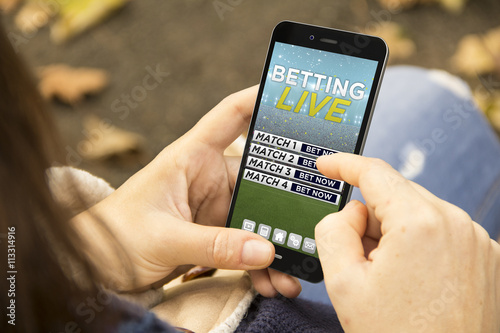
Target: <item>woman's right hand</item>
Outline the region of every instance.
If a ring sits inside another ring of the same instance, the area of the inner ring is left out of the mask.
[[[326,287],[343,327],[346,332],[500,332],[500,245],[490,238],[486,231],[476,223],[462,210],[438,198],[420,186],[405,179],[387,164],[379,160],[348,154],[341,153],[319,158],[317,162],[318,169],[328,177],[343,180],[360,188],[367,205],[354,201],[350,203],[341,211],[325,217],[316,227],[316,239],[320,259],[324,270]]]

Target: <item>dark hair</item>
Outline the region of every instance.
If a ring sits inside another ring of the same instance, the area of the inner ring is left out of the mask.
[[[46,170],[56,161],[61,159],[59,141],[53,120],[47,111],[30,74],[12,48],[0,21],[0,249],[2,276],[0,280],[0,288],[2,295],[0,331],[41,332],[65,331],[68,325],[77,326],[83,331],[94,331],[75,312],[75,308],[89,297],[95,297],[99,293],[97,272],[83,252],[83,243],[69,223],[69,216],[53,200],[47,181]],[[88,283],[84,286],[75,282],[61,264],[61,258],[78,268],[80,274]],[[8,244],[15,245],[15,266],[7,266]],[[115,318],[103,312],[90,324],[94,327],[99,326],[99,320],[105,320],[108,324]],[[7,309],[13,299],[15,303],[15,327],[8,323],[11,310]],[[7,271],[16,271],[14,285],[7,280]],[[11,239],[7,237],[10,229]]]

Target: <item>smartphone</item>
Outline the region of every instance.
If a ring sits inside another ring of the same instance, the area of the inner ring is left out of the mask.
[[[272,242],[275,247],[275,258],[270,267],[311,282],[319,282],[324,278],[317,252],[314,233],[315,225],[326,215],[341,210],[350,197],[351,186],[343,181],[325,178],[317,169],[315,161],[319,156],[341,152],[361,154],[388,56],[388,49],[385,42],[379,37],[286,21],[278,24],[273,32],[265,64],[255,107],[229,212],[226,226],[256,233]]]

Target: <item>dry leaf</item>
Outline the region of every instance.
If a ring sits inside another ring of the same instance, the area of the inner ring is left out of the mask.
[[[83,157],[90,160],[102,160],[117,156],[140,152],[143,148],[144,138],[138,134],[126,131],[110,124],[94,115],[84,118],[84,128],[87,134],[87,139],[81,142],[79,146]]]
[[[485,115],[491,103],[491,101],[490,94],[479,94],[477,89],[476,88],[473,92],[473,98],[480,111],[482,111]]]
[[[2,11],[5,13],[9,13],[14,9],[17,7],[21,0],[0,0],[0,11]]]
[[[462,12],[462,11],[465,6],[467,0],[437,0],[443,8],[452,13],[458,13]]]
[[[500,90],[496,90],[492,89],[487,91],[476,89],[474,91],[474,99],[476,103],[480,109],[486,116],[489,120],[493,127],[500,133]]]
[[[392,11],[398,11],[404,9],[408,9],[421,2],[418,0],[378,0],[379,4],[384,8],[388,9]]]
[[[489,30],[485,36],[484,37],[484,42],[485,46],[492,56],[494,60],[496,69],[496,71],[500,76],[500,25],[499,27]]]
[[[68,0],[64,1],[42,0],[29,0],[22,8],[16,16],[15,21],[17,27],[25,34],[33,34],[48,23],[54,16],[58,15],[58,20],[51,26],[51,39],[56,43],[61,43],[91,27],[101,22],[112,13],[126,4],[129,0]],[[11,10],[20,0],[0,0],[0,9],[7,11]]]
[[[457,49],[451,60],[453,65],[459,72],[472,77],[479,75],[496,72],[500,75],[500,27],[490,30],[484,35],[479,35],[473,34],[467,35],[460,40],[458,44]]]
[[[487,49],[483,41],[482,36],[471,34],[465,36],[459,41],[457,49],[451,60],[453,65],[458,71],[471,77],[491,72],[495,69],[495,63],[491,54]]]
[[[390,59],[403,59],[408,57],[414,53],[416,49],[414,42],[409,38],[404,36],[403,28],[397,24],[393,22],[384,22],[379,24],[375,30],[370,30],[370,34],[376,35],[384,39],[388,45],[390,52]]]
[[[500,133],[500,99],[498,96],[497,98],[493,100],[490,106],[487,116],[490,122],[495,129],[496,131]]]
[[[34,33],[44,26],[47,25],[50,20],[57,13],[53,10],[57,10],[54,6],[50,6],[44,5],[43,1],[29,1],[24,5],[18,13],[15,18],[15,24],[24,34],[29,35]]]
[[[422,4],[438,3],[442,7],[449,12],[456,13],[460,13],[465,6],[467,0],[378,0],[379,4],[383,7],[392,11],[398,11],[411,8],[417,5]]]
[[[75,68],[62,64],[52,65],[40,68],[38,72],[40,80],[39,89],[43,97],[48,100],[55,98],[72,105],[78,103],[86,95],[99,92],[105,88],[108,84],[108,74],[104,70],[88,68]]]
[[[493,95],[489,101],[489,105],[487,107],[486,111],[486,115],[490,121],[491,125],[495,128],[496,131],[500,133],[500,92],[495,95]]]
[[[51,40],[56,43],[61,43],[91,27],[99,23],[109,16],[109,15],[125,5],[129,0],[73,0],[62,4],[59,15],[59,19],[54,24],[51,28]]]

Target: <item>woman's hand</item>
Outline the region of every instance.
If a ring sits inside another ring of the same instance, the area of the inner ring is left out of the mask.
[[[459,208],[439,199],[420,186],[405,179],[385,162],[349,154],[339,154],[319,158],[317,162],[318,169],[328,177],[343,180],[360,188],[367,205],[355,201],[350,203],[340,212],[325,217],[316,227],[316,239],[320,259],[324,270],[327,289],[345,332],[500,332],[500,246],[490,239],[486,231]]]
[[[229,96],[206,115],[187,133],[165,149],[148,165],[132,177],[110,196],[85,213],[101,218],[126,251],[131,260],[136,276],[134,287],[124,280],[119,283],[118,289],[141,288],[163,279],[181,265],[190,264],[207,266],[217,268],[250,270],[256,289],[265,296],[275,296],[277,292],[289,297],[296,297],[300,292],[300,285],[296,279],[282,273],[266,269],[274,260],[274,247],[270,242],[254,233],[224,227],[231,198],[240,162],[240,158],[227,158],[223,156],[224,149],[248,128],[256,97],[257,86]]]

